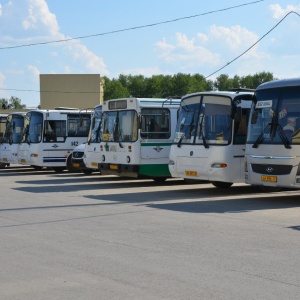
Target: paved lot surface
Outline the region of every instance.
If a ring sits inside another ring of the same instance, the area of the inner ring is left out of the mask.
[[[226,190],[219,190],[208,184],[187,184],[182,180],[172,179],[159,186],[150,180],[127,180],[112,176],[86,175],[66,173],[57,174],[50,171],[36,171],[25,168],[0,169],[0,298],[5,300],[62,299],[262,299],[300,299],[300,191],[285,191],[277,193],[261,193],[258,189],[242,184],[233,186]]]

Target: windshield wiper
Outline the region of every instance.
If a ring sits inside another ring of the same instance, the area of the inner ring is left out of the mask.
[[[252,148],[257,148],[259,144],[261,144],[264,139],[264,135],[266,134],[270,134],[271,132],[271,130],[274,136],[277,130],[278,132],[278,134],[285,147],[285,148],[289,149],[291,148],[290,143],[283,130],[281,126],[277,123],[269,123],[264,129],[262,133],[259,136],[253,145]]]
[[[209,146],[206,141],[205,136],[203,133],[203,128],[204,114],[203,115],[200,123],[199,134],[200,135],[202,135],[202,138],[203,144],[205,148],[209,148]]]
[[[279,124],[278,129],[278,134],[282,141],[285,147],[285,148],[290,149],[291,149],[290,143],[283,130],[281,126]]]
[[[253,148],[257,148],[260,143],[264,140],[264,136],[265,134],[269,134],[271,129],[271,123],[269,123],[264,129],[261,134],[260,134],[255,142],[252,147]]]

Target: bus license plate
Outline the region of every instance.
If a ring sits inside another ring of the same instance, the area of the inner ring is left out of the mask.
[[[198,175],[197,171],[194,171],[186,170],[185,173],[186,176],[198,176]]]
[[[96,162],[91,162],[91,165],[94,167],[98,167],[98,163]]]
[[[262,177],[261,175],[261,180],[264,181],[273,182],[277,182],[277,176],[267,176],[263,175]]]
[[[118,165],[110,165],[110,169],[114,170],[118,170]]]
[[[81,166],[77,163],[73,163],[73,167],[75,168],[79,168]]]
[[[8,162],[8,159],[7,158],[3,158],[2,161],[4,162]]]
[[[26,163],[26,160],[24,159],[19,160],[22,162],[20,163]]]

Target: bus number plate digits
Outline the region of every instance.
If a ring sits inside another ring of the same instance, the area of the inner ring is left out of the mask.
[[[269,176],[263,175],[262,177],[261,175],[261,180],[264,181],[273,182],[277,182],[277,176]]]
[[[110,165],[110,169],[114,170],[118,170],[118,165]]]
[[[26,163],[26,160],[24,159],[19,160],[22,162],[20,163]]]
[[[4,162],[8,162],[8,159],[7,158],[3,158],[2,161]]]
[[[72,141],[71,144],[71,146],[75,147],[79,145],[79,142],[77,141]]]
[[[194,171],[186,170],[185,173],[186,176],[198,176],[198,175],[197,171]]]
[[[91,165],[94,167],[98,167],[98,163],[96,162],[91,162]]]

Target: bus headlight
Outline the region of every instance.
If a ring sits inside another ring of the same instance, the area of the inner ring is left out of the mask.
[[[129,163],[130,163],[131,160],[129,156],[126,157],[126,162]]]
[[[227,166],[227,164],[225,163],[213,163],[211,166],[211,168],[226,168]]]
[[[102,155],[101,159],[103,163],[104,161],[105,163],[105,155]]]
[[[38,154],[34,153],[33,153],[29,156],[34,157],[38,157]]]

